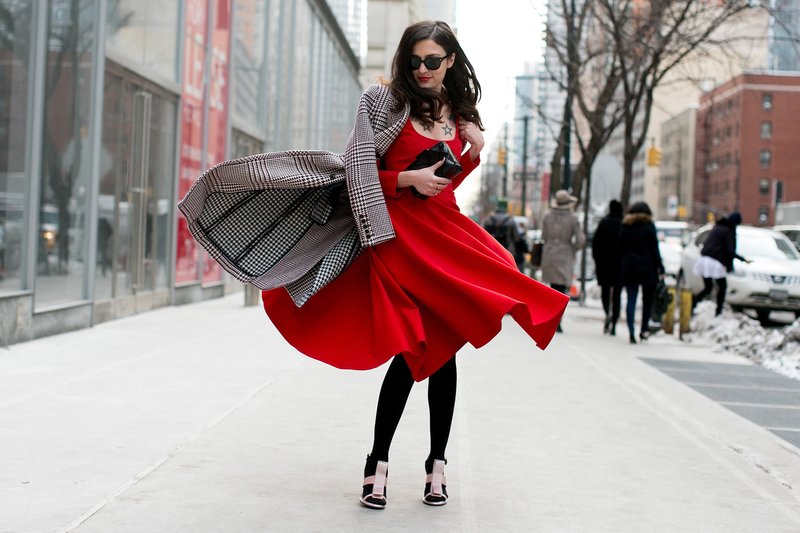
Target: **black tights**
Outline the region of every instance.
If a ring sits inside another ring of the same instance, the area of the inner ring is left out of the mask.
[[[711,278],[703,278],[704,288],[695,298],[695,303],[703,300],[711,294],[713,287],[713,282],[715,281],[717,285],[716,306],[716,314],[721,314],[724,304],[727,287],[727,281],[725,277],[714,280]]]
[[[398,354],[392,361],[383,382],[378,401],[375,424],[373,448],[370,455],[372,460],[388,461],[389,448],[414,382],[404,358]],[[445,459],[445,450],[449,438],[455,403],[457,376],[455,356],[428,378],[428,400],[430,415],[430,454],[426,463],[430,463],[432,459]]]
[[[621,305],[621,285],[603,284],[605,285],[601,285],[601,300],[606,317],[610,320],[609,324],[616,324],[617,321],[620,315]]]

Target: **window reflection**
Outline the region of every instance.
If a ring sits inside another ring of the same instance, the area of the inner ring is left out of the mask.
[[[120,55],[162,75],[172,81],[177,81],[177,40],[176,29],[178,25],[178,0],[113,0],[108,3],[106,48],[110,56]]]
[[[22,289],[22,265],[26,239],[23,224],[26,219],[29,171],[26,165],[27,143],[29,129],[28,98],[31,88],[29,66],[33,39],[32,28],[32,1],[19,1],[15,2],[0,2],[0,293]]]
[[[264,131],[265,125],[266,111],[264,107],[265,65],[264,57],[266,33],[266,0],[251,0],[246,2],[234,2],[236,13],[234,18],[236,26],[233,36],[233,42],[234,112],[237,119],[246,123],[258,131]]]
[[[89,197],[90,167],[92,152],[89,133],[94,31],[93,21],[95,17],[96,4],[94,0],[63,0],[51,3],[48,15],[48,36],[44,95],[45,99],[44,126],[42,145],[43,156],[40,195],[35,306],[53,305],[77,301],[85,297],[84,262],[86,249],[87,205]]]

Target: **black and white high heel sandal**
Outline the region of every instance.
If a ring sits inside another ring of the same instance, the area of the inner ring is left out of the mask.
[[[432,464],[431,473],[427,474],[423,500],[425,504],[433,506],[444,506],[447,502],[448,496],[446,488],[446,477],[444,473],[445,460],[434,459]]]
[[[366,507],[373,509],[384,509],[386,505],[386,488],[388,473],[388,462],[376,460],[374,469],[369,468],[372,461],[371,457],[367,455],[367,465],[365,468],[365,474],[360,502]],[[374,474],[367,476],[367,471],[373,471]]]

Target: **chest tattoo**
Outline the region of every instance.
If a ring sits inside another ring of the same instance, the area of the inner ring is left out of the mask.
[[[448,117],[442,121],[436,121],[430,124],[426,124],[421,122],[414,121],[422,127],[423,131],[428,132],[434,132],[434,127],[438,125],[441,129],[446,137],[452,136],[455,126],[455,115],[451,112]]]

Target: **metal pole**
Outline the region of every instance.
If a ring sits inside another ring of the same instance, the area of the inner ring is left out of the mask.
[[[572,98],[571,94],[574,89],[574,81],[572,73],[575,66],[571,64],[572,59],[574,55],[573,51],[575,46],[574,25],[576,11],[574,0],[570,0],[570,13],[568,19],[567,33],[568,63],[567,69],[568,87],[566,115],[567,121],[564,142],[564,160],[562,188],[568,191],[571,191],[571,160],[570,162],[571,140],[572,104]]]
[[[524,126],[523,139],[522,164],[522,171],[521,178],[522,182],[521,191],[521,216],[527,216],[526,208],[527,188],[527,160],[528,128],[528,122],[530,117],[526,116],[522,117]]]
[[[562,188],[569,191],[571,187],[571,165],[570,158],[571,136],[571,125],[572,115],[571,106],[569,106],[566,113],[567,117],[567,122],[564,141],[565,142],[564,153],[564,160],[563,173]]]
[[[584,189],[584,197],[583,230],[585,238],[581,252],[580,281],[581,287],[579,303],[581,307],[586,306],[586,280],[587,258],[587,252],[590,243],[588,237],[589,233],[589,214],[591,202],[591,171],[586,174],[586,181]]]
[[[504,158],[503,165],[502,188],[502,198],[507,201],[508,197],[508,193],[507,189],[508,175],[508,125],[507,121],[504,125],[504,137],[503,142]]]
[[[682,144],[679,137],[677,144],[678,153],[677,162],[676,188],[677,204],[675,220],[681,220],[681,214],[680,209],[683,204],[681,199],[682,187],[681,188],[682,182],[683,164],[682,157]]]

